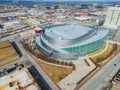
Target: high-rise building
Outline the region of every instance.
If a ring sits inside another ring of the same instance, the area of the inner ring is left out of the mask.
[[[108,8],[108,10],[105,21],[104,26],[111,28],[115,28],[116,29],[120,24],[120,7],[110,7],[112,8]]]

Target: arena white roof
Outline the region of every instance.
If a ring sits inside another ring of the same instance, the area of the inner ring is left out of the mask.
[[[91,31],[91,28],[83,26],[73,25],[64,25],[66,26],[62,25],[64,26],[59,26],[51,28],[46,30],[45,34],[50,37],[58,39],[57,38],[69,39],[73,39],[84,35],[88,33],[89,31],[90,29]]]
[[[108,30],[104,30],[102,29],[98,31],[94,36],[87,39],[83,41],[76,44],[72,43],[74,44],[67,46],[62,45],[64,46],[59,45],[58,47],[61,48],[69,47],[78,46],[79,45],[80,46],[88,44],[92,42],[94,42],[105,37],[108,33]],[[52,45],[46,40],[45,39],[41,37],[44,41],[45,42],[47,42],[45,43],[51,47],[55,48],[54,44]],[[38,36],[36,39],[38,43],[39,42],[40,42],[39,38],[40,39]]]
[[[56,40],[55,42],[50,41],[44,38],[44,35],[43,35],[36,37],[36,42],[41,46],[42,46],[41,44],[41,40],[47,45],[52,48],[53,48],[57,51],[64,52],[65,54],[65,51],[60,49],[63,48],[67,48],[65,47],[69,48],[67,47],[81,46],[97,41],[104,38],[108,33],[108,32],[109,31],[104,28],[102,28],[96,29],[95,34],[91,36],[87,37],[86,36],[84,37],[83,35],[84,35],[88,32],[89,32],[90,28],[91,30],[96,28],[86,26],[78,25],[80,26],[76,25],[74,26],[75,28],[73,29],[73,26],[69,25],[62,25],[60,26],[54,27],[50,27],[49,29],[45,31],[45,35],[46,34],[49,36],[47,37],[51,37],[53,41]],[[69,44],[63,43],[61,45],[61,42],[65,40],[62,39],[76,40],[77,37],[80,37],[80,42],[79,40],[77,43],[73,43]],[[81,35],[82,36],[83,36],[82,38]],[[81,40],[82,39],[82,42]]]

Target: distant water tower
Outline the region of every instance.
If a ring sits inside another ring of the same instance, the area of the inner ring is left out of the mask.
[[[40,35],[42,32],[42,28],[38,27],[34,28],[34,30],[36,35]]]

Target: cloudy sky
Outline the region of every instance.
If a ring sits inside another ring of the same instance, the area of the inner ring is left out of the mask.
[[[41,0],[44,1],[120,1],[120,0]],[[31,0],[34,1],[42,1],[40,0]]]
[[[120,1],[120,0],[42,0],[45,1]],[[41,0],[37,0],[35,1],[39,1]]]
[[[120,0],[17,0],[18,1],[120,1]],[[12,0],[14,1],[16,1],[14,0]],[[4,1],[5,0],[3,0],[3,1]]]

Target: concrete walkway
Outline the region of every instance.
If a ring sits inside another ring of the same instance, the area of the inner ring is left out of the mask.
[[[61,90],[74,90],[75,89],[78,82],[88,74],[96,67],[89,58],[90,57],[85,56],[83,57],[78,57],[80,58],[76,61],[73,61],[73,62],[75,65],[76,69],[70,74],[65,78],[59,82],[58,81],[58,85],[63,89]],[[89,64],[91,66],[87,66],[89,65],[84,61],[86,60]]]

